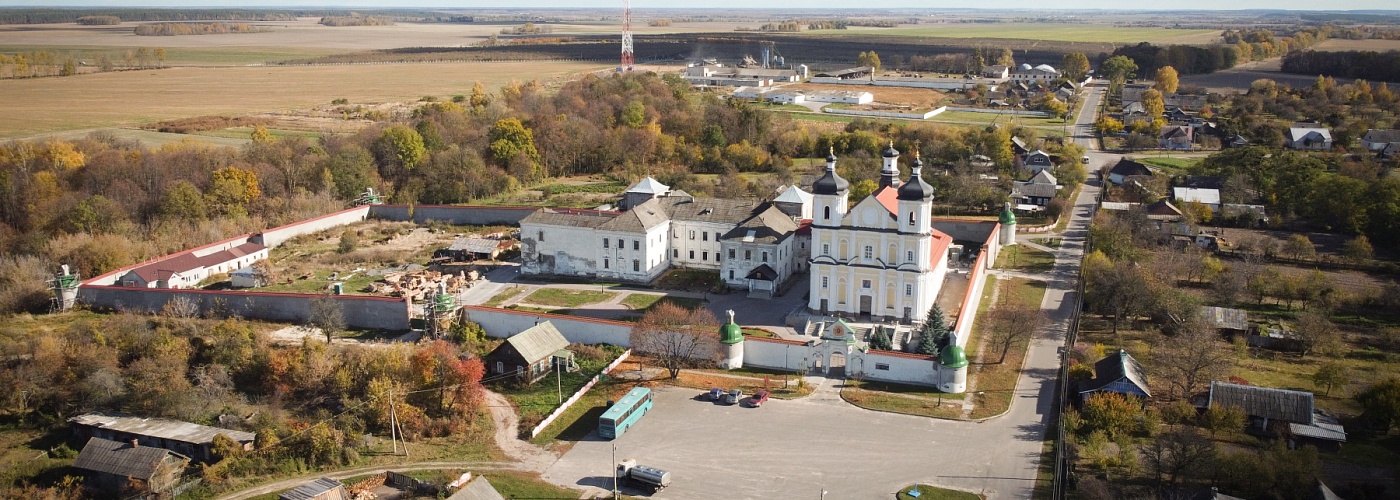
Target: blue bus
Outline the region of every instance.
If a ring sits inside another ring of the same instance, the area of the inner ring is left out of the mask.
[[[600,417],[598,431],[601,437],[611,439],[619,437],[649,410],[653,404],[652,395],[650,389],[643,387],[636,387],[615,403]]]

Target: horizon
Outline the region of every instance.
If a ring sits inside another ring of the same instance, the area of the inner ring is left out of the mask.
[[[1231,8],[1217,8],[1218,2],[1207,0],[1186,0],[1173,4],[1171,8],[1125,8],[1121,3],[1102,0],[1068,0],[1057,3],[1055,8],[1046,8],[1043,3],[1030,0],[992,0],[989,7],[967,7],[964,3],[945,0],[918,2],[907,0],[875,0],[860,8],[849,7],[847,3],[830,0],[779,0],[757,8],[751,3],[732,0],[721,0],[708,7],[676,6],[672,2],[659,0],[639,0],[632,5],[634,10],[749,11],[799,10],[806,11],[839,11],[843,12],[869,10],[995,12],[1024,12],[1029,13],[1091,11],[1095,13],[1112,12],[1188,12],[1192,11],[1223,12],[1275,11],[1328,13],[1382,12],[1400,14],[1390,0],[1355,0],[1343,9],[1317,9],[1316,3],[1303,0],[1241,0]],[[253,6],[231,0],[190,1],[186,0],[163,0],[149,1],[144,5],[135,5],[115,0],[99,0],[64,2],[14,0],[0,2],[0,8],[37,8],[76,9],[91,8],[124,9],[168,8],[177,9],[230,9],[285,10],[350,8],[388,10],[452,9],[475,10],[482,9],[512,11],[539,9],[578,10],[595,10],[621,7],[615,2],[588,2],[583,4],[568,1],[546,0],[534,5],[504,7],[481,1],[453,1],[431,0],[412,6],[385,4],[380,0],[312,0],[296,5]]]

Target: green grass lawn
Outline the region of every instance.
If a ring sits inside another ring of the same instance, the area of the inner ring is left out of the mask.
[[[1034,116],[1028,116],[1012,114],[985,113],[966,111],[949,110],[939,114],[927,120],[931,122],[945,122],[956,123],[1017,125],[1039,127],[1059,127],[1070,123],[1057,118]]]
[[[1172,174],[1184,173],[1188,169],[1194,166],[1200,162],[1203,158],[1191,158],[1159,156],[1137,158],[1140,163],[1160,168]]]
[[[602,194],[613,194],[620,193],[628,187],[624,184],[615,182],[600,182],[596,183],[574,184],[555,183],[533,188],[539,190],[546,191],[552,194],[589,193]]]
[[[1004,247],[998,255],[995,267],[1001,269],[1010,269],[1027,272],[1049,272],[1054,268],[1055,258],[1051,253],[1021,245],[1012,246]]]
[[[343,293],[349,295],[370,295],[363,291],[370,283],[381,280],[380,276],[371,276],[363,272],[356,273],[348,279],[341,279],[332,281],[329,277],[332,271],[320,270],[313,272],[311,278],[303,280],[294,280],[289,283],[274,283],[255,290],[261,292],[271,292],[317,294],[326,293],[330,285],[335,282],[343,282]]]
[[[979,313],[970,342],[967,347],[967,355],[972,363],[969,368],[969,381],[976,380],[969,388],[974,391],[974,408],[970,416],[973,420],[1001,414],[1009,408],[1028,347],[1028,342],[1019,342],[1009,351],[1004,361],[998,362],[1001,352],[992,352],[989,348],[980,358],[977,354],[977,342],[987,335],[985,310],[979,309]],[[999,293],[1006,300],[1036,308],[1040,308],[1046,289],[1046,282],[1012,278],[1004,281]],[[984,296],[981,305],[990,309],[990,301]],[[989,277],[987,289],[993,285]]]
[[[521,294],[524,290],[523,288],[516,286],[508,286],[481,305],[488,307],[498,307],[503,303]]]
[[[581,495],[579,491],[556,486],[542,479],[536,474],[512,471],[494,471],[482,474],[503,497],[510,499],[572,499],[577,498]]]
[[[705,300],[694,298],[662,295],[643,293],[631,293],[621,301],[622,304],[634,310],[645,312],[650,310],[659,304],[669,302],[688,309],[695,309],[705,304]]]
[[[616,401],[636,385],[630,382],[624,383],[610,377],[606,377],[556,419],[531,441],[538,445],[546,445],[554,441],[580,441],[597,428],[599,417],[607,410],[607,401]]]
[[[849,380],[841,392],[842,398],[853,405],[866,409],[932,417],[956,419],[961,415],[964,395],[958,394],[944,394],[931,387],[868,381],[857,382]]]
[[[538,305],[571,308],[576,308],[584,305],[593,304],[610,300],[615,297],[618,293],[589,290],[581,290],[554,288],[541,288],[524,298],[522,302]]]
[[[897,500],[979,500],[982,498],[977,494],[927,485],[921,484],[902,488],[896,496]],[[916,488],[920,495],[916,497],[908,495],[908,491]]]

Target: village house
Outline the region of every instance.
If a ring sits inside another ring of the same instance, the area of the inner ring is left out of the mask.
[[[1218,212],[1221,208],[1220,197],[1220,193],[1218,189],[1183,187],[1173,187],[1173,198],[1179,205],[1183,205],[1187,203],[1198,203],[1206,206],[1210,208],[1212,212]]]
[[[212,452],[214,437],[221,434],[231,439],[248,451],[253,450],[254,434],[250,432],[232,430],[161,418],[146,418],[104,413],[88,413],[68,419],[75,439],[94,437],[123,442],[139,442],[142,446],[166,449],[204,463],[211,463],[220,459]]]
[[[115,494],[123,498],[162,498],[177,485],[190,459],[182,455],[163,448],[144,446],[135,441],[115,441],[93,437],[88,439],[72,466],[84,476],[83,487],[104,494]]]
[[[1047,206],[1061,187],[1049,170],[1041,170],[1026,181],[1014,182],[1010,196],[1017,205],[1026,205],[1038,208]]]
[[[1332,148],[1333,139],[1329,129],[1314,124],[1296,125],[1289,128],[1286,146],[1292,149],[1312,151],[1326,151]]]
[[[546,321],[507,338],[497,348],[482,358],[491,376],[514,374],[527,383],[532,383],[549,374],[551,370],[562,367],[567,368],[573,366],[573,353],[567,350],[569,343],[551,322]]]
[[[1010,71],[1010,67],[1005,65],[985,65],[981,71],[981,76],[985,78],[998,79],[1003,80],[1009,78]]]
[[[1033,175],[1045,170],[1054,169],[1054,164],[1051,155],[1041,150],[1036,150],[1029,153],[1021,160],[1022,168]]]
[[[1368,151],[1379,153],[1383,152],[1389,147],[1400,147],[1400,130],[1392,129],[1369,129],[1361,139],[1361,145]]]
[[[1094,377],[1090,380],[1080,382],[1077,389],[1081,400],[1095,393],[1104,392],[1109,392],[1139,397],[1145,399],[1151,397],[1146,371],[1140,363],[1124,350],[1120,349],[1117,353],[1110,354],[1094,363]]]
[[[1188,150],[1192,149],[1193,137],[1193,130],[1190,126],[1180,125],[1170,125],[1161,127],[1158,136],[1159,147],[1172,150]]]
[[[445,499],[447,500],[506,500],[484,476],[477,475],[461,488]]]
[[[1327,448],[1335,448],[1346,441],[1346,432],[1334,417],[1317,412],[1314,405],[1314,394],[1310,392],[1270,388],[1212,381],[1207,398],[1207,408],[1232,407],[1240,408],[1249,419],[1246,430],[1252,433],[1265,434],[1272,433],[1290,438],[1290,445],[1312,444]]]
[[[1122,185],[1133,177],[1143,176],[1150,177],[1155,173],[1145,165],[1127,158],[1122,158],[1108,171],[1108,180],[1115,185]]]

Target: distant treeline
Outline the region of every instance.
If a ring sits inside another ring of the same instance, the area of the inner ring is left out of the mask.
[[[134,29],[135,35],[148,36],[206,35],[211,34],[250,33],[270,32],[270,29],[243,23],[217,23],[159,23],[138,25]]]
[[[113,49],[101,51],[85,50],[41,50],[26,52],[0,53],[0,79],[69,76],[84,72],[158,68],[163,66],[166,58],[165,48],[142,48]]]
[[[204,21],[221,20],[244,21],[292,21],[299,17],[331,17],[356,15],[354,11],[339,9],[300,9],[284,10],[262,9],[168,9],[146,8],[115,9],[109,8],[95,9],[14,8],[0,9],[0,24],[39,24],[78,23],[80,18],[95,17],[113,17],[123,21],[147,22],[168,21]],[[372,13],[381,17],[437,22],[471,22],[475,19],[470,16],[455,16],[437,12],[417,10],[377,10]]]
[[[77,19],[76,23],[80,25],[116,25],[121,23],[121,19],[116,16],[84,16]]]
[[[1123,55],[1133,60],[1143,74],[1150,74],[1164,66],[1172,66],[1181,74],[1204,74],[1231,68],[1240,63],[1271,58],[1308,48],[1334,35],[1360,36],[1360,32],[1351,29],[1332,26],[1298,28],[1284,36],[1269,30],[1226,30],[1221,35],[1225,44],[1208,46],[1178,45],[1158,46],[1145,42],[1116,49],[1111,55]]]
[[[394,18],[387,16],[366,16],[355,14],[347,16],[325,16],[320,19],[319,24],[336,27],[353,26],[388,26],[394,24]]]
[[[1376,81],[1400,82],[1400,51],[1391,50],[1386,52],[1366,51],[1327,52],[1301,51],[1291,53],[1284,57],[1281,70],[1286,73],[1354,78]]]

